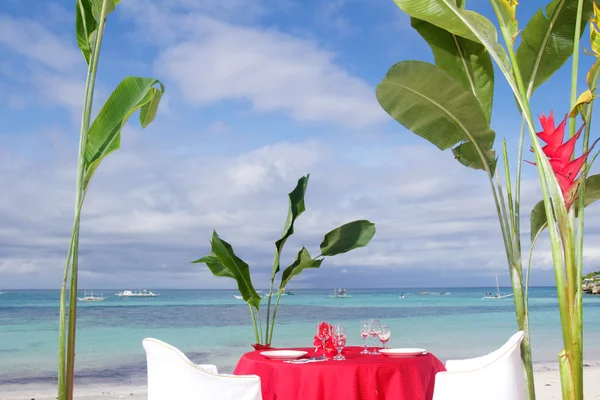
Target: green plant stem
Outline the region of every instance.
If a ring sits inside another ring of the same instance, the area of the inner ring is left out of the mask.
[[[267,344],[271,345],[273,333],[275,324],[275,320],[279,303],[281,296],[282,292],[283,291],[279,290],[276,302],[273,313],[271,330],[270,331],[270,335],[268,338]]]
[[[525,121],[523,117],[520,130],[517,157],[516,177],[515,182],[514,210],[515,213],[514,218],[515,233],[520,234],[520,216],[521,182],[522,169],[523,147],[524,143]],[[522,251],[520,237],[517,242],[519,257]]]
[[[584,221],[585,205],[584,201],[585,191],[585,184],[581,184],[580,188],[578,201],[579,205],[577,219],[576,250],[576,275],[580,280],[583,275],[583,255],[584,233]],[[583,315],[582,298],[583,290],[580,282],[578,281],[576,286],[575,313],[575,333],[583,348]],[[586,107],[584,119],[586,123],[583,135],[582,154],[588,150],[593,110],[594,100]],[[598,73],[594,73],[589,83],[590,88],[596,88],[598,81]],[[584,172],[582,180],[584,183],[587,176],[588,164],[587,159],[582,168]]]
[[[571,92],[570,101],[571,109],[575,106],[577,95],[578,72],[579,60],[579,48],[581,32],[581,21],[583,10],[583,0],[579,0],[578,4],[574,36],[572,61],[571,82]],[[570,121],[570,137],[575,136],[576,126],[576,119],[574,116]]]
[[[92,54],[88,68],[80,134],[80,142],[76,185],[75,214],[75,220],[72,238],[73,242],[70,277],[69,301],[68,324],[66,364],[66,375],[63,388],[59,387],[59,392],[63,397],[59,396],[59,400],[72,400],[73,396],[74,378],[77,301],[78,267],[79,230],[80,220],[80,212],[82,207],[84,195],[83,185],[85,170],[85,151],[90,123],[96,76],[107,11],[107,0],[103,0],[101,13]]]
[[[264,342],[263,341],[263,332],[262,323],[261,319],[260,308],[257,308],[258,324],[258,325],[260,332],[260,343]]]
[[[515,237],[515,232],[519,232],[515,230],[515,213],[510,174],[510,171],[508,159],[508,152],[507,148],[506,139],[504,139],[502,143],[504,163],[505,176],[507,192],[507,198],[508,206],[510,214],[510,218],[509,218],[513,241],[513,249],[514,251]]]
[[[260,343],[259,339],[259,335],[258,331],[257,322],[255,317],[254,310],[250,304],[248,304],[252,320],[254,328],[255,336],[256,343],[258,344]]]
[[[265,337],[267,344],[271,344],[269,339],[270,335],[270,318],[271,300],[273,292],[273,288],[274,284],[275,274],[273,274],[271,280],[268,299],[267,306]],[[275,258],[274,263],[278,261],[276,256],[275,255],[276,259]],[[275,266],[274,269],[275,271]]]
[[[569,299],[572,306],[571,314],[572,340],[572,361],[571,366],[576,399],[583,399],[583,318],[581,278],[583,274],[583,261],[584,207],[583,200],[585,188],[583,183],[579,193],[581,201],[578,216],[577,230],[575,230],[575,213],[573,209],[569,214],[569,236],[573,242],[568,245],[574,250],[572,266],[566,259],[567,273],[571,267],[573,272],[569,284],[573,297]],[[573,47],[573,56],[571,76],[571,109],[576,105],[577,93],[579,58],[579,48],[581,32],[581,19],[583,11],[583,0],[579,0],[578,4]],[[591,115],[593,102],[589,105],[590,115],[590,120],[586,120],[586,129],[583,142],[583,151],[586,152],[589,142],[589,128],[591,124]],[[574,137],[576,130],[576,117],[570,120],[570,137]],[[597,73],[591,80],[595,80],[593,88],[597,82]],[[583,172],[583,182],[585,182],[585,172]],[[588,170],[584,164],[583,171]],[[565,247],[565,259],[567,256],[567,252]]]

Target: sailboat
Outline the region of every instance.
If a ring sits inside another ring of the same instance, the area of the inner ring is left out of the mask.
[[[500,299],[509,297],[513,296],[513,294],[509,294],[503,295],[500,293],[498,280],[498,276],[496,273],[496,286],[497,290],[496,294],[488,293],[490,294],[486,293],[486,295],[481,299]]]

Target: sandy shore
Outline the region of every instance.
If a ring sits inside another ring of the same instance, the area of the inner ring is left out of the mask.
[[[129,399],[134,400],[146,399],[146,389],[145,384],[120,384],[116,385],[98,384],[90,384],[88,385],[79,385],[75,391],[75,398],[85,400]],[[561,400],[560,382],[558,368],[558,364],[535,364],[535,381],[537,398],[543,400]],[[56,398],[56,386],[49,384],[29,385],[3,385],[0,389],[0,400],[52,400]],[[600,400],[600,362],[591,362],[587,361],[584,370],[584,400]]]
[[[558,364],[534,364],[535,374],[536,397],[541,400],[561,400],[560,378],[558,368]],[[600,362],[592,362],[586,361],[584,365],[584,400],[591,400],[600,399]]]

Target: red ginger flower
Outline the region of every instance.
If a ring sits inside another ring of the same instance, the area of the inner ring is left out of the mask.
[[[576,191],[579,181],[577,176],[586,160],[588,155],[595,144],[585,153],[576,159],[571,160],[574,152],[576,142],[580,136],[582,131],[583,125],[574,136],[564,143],[564,130],[567,119],[567,114],[557,128],[555,125],[553,113],[552,110],[547,118],[544,114],[539,117],[543,130],[536,135],[547,144],[542,149],[547,157],[561,189],[567,210],[569,209],[575,199]]]

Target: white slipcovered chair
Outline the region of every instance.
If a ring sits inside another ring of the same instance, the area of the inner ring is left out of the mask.
[[[253,375],[247,376],[225,375],[219,375],[215,365],[197,365],[193,363],[178,349],[162,341],[151,338],[145,338],[143,344],[147,358],[148,384],[148,400],[262,400],[260,377]]]
[[[436,374],[433,400],[526,400],[526,374],[521,358],[520,345],[524,336],[524,331],[519,331],[510,338],[502,347],[487,355],[476,358],[461,360],[447,360],[446,365],[447,372],[440,372]]]

